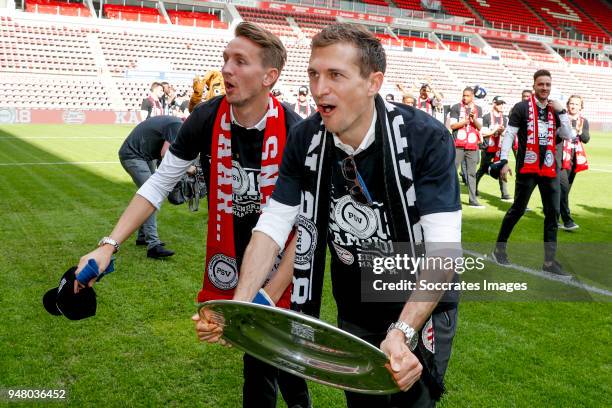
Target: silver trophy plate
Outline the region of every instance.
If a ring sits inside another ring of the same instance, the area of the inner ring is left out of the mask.
[[[245,302],[226,300],[214,300],[199,304],[199,314],[205,309],[212,311],[215,319],[224,327],[223,338],[237,348],[273,366],[301,377],[334,387],[354,392],[369,394],[387,394],[396,393],[400,391],[385,365],[388,361],[386,355],[379,349],[359,338],[334,326],[312,317],[284,309]]]

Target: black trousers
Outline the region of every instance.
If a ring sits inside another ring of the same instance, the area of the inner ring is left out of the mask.
[[[435,407],[436,402],[431,396],[422,376],[408,391],[387,395],[370,395],[345,391],[348,408],[426,408]],[[436,373],[443,377],[447,368],[451,353],[452,343],[456,330],[458,312],[456,307],[449,310],[433,314],[432,319],[434,330],[435,345],[434,362]],[[380,343],[385,339],[387,332],[372,332],[351,322],[344,321],[338,318],[338,327],[355,335],[375,346],[380,348]]]
[[[498,248],[504,250],[507,242],[511,234],[514,227],[523,215],[527,206],[532,193],[536,186],[539,189],[544,211],[544,234],[543,234],[545,254],[545,261],[551,261],[555,259],[558,226],[557,221],[559,217],[560,187],[559,176],[552,178],[529,174],[522,174],[518,173],[516,176],[514,203],[506,213],[503,219],[497,239]]]
[[[243,357],[244,364],[243,374],[244,378],[243,393],[243,408],[275,408],[277,403],[277,390],[279,388],[288,408],[311,408],[311,403],[306,381],[301,378],[278,369],[270,365],[247,354]]]
[[[561,170],[559,175],[560,183],[560,215],[563,222],[566,223],[573,222],[569,206],[569,195],[574,179],[576,175],[575,171],[575,165],[569,170]]]
[[[495,152],[487,152],[486,150],[482,150],[481,157],[480,165],[478,170],[476,173],[476,191],[478,191],[478,185],[483,175],[488,174],[488,170],[495,156]],[[509,196],[507,188],[507,183],[500,178],[498,180],[500,188],[501,196]]]

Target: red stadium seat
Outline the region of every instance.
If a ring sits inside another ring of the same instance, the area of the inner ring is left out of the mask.
[[[553,27],[561,32],[566,32],[567,28],[572,28],[578,31],[578,33],[585,36],[584,40],[591,38],[594,40],[598,38],[601,40],[609,38],[609,35],[590,20],[585,14],[565,0],[523,0],[528,4],[545,20]],[[605,10],[606,5],[602,5],[602,11]],[[610,13],[610,8],[608,8],[608,16]]]
[[[520,1],[494,0],[466,0],[466,2],[488,21],[492,23],[495,28],[502,28],[508,30],[528,32],[536,32],[543,33],[547,31],[551,33],[552,29],[545,24],[537,15]]]

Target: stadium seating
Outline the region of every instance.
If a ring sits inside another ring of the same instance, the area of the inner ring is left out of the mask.
[[[420,0],[394,0],[394,2],[398,8],[406,9],[410,10],[423,11]]]
[[[20,73],[1,73],[0,78],[0,98],[2,105],[18,108],[105,110],[111,109],[111,101],[106,89],[98,78],[90,76],[86,76]],[[36,87],[36,92],[31,91],[34,83]]]
[[[441,0],[443,10],[448,14],[468,18],[480,23],[481,19],[470,11],[465,5],[462,0]]]
[[[117,19],[130,21],[134,21],[156,23],[161,23],[165,24],[166,22],[158,10],[154,8],[133,6],[128,6],[113,4],[104,4],[103,9],[106,17],[112,19]]]
[[[166,10],[172,24],[195,27],[199,27],[222,28],[227,27],[227,23],[220,22],[218,16],[213,14],[197,12],[177,10]]]
[[[3,19],[0,23],[0,47],[3,51],[0,55],[0,68],[14,72],[49,73],[68,75],[94,75],[98,73],[94,59],[89,49],[86,35],[87,31],[80,28],[51,24],[33,24]]]
[[[575,7],[565,0],[523,0],[533,8],[538,15],[539,15],[551,25],[560,31],[565,33],[565,27],[575,27],[587,40],[590,36],[593,39],[597,38],[604,39],[608,37],[606,33],[596,25],[585,15]]]
[[[286,18],[290,14],[281,12],[265,10],[260,10],[252,8],[242,7],[238,6],[237,9],[240,13],[243,19],[246,21],[256,22],[276,35],[280,37],[295,37],[296,34]]]
[[[0,84],[2,105],[32,108],[57,108],[112,109],[118,94],[127,109],[138,110],[142,99],[147,95],[151,80],[139,76],[139,70],[146,70],[148,61],[153,58],[169,68],[158,68],[178,90],[190,90],[193,75],[222,67],[222,50],[232,34],[229,30],[205,29],[196,30],[189,26],[113,21],[105,25],[94,19],[80,19],[29,13],[27,18],[0,16],[0,62]],[[473,46],[466,52],[467,43],[444,42],[449,51],[435,42],[421,38],[377,34],[384,44],[395,46],[387,49],[388,62],[384,92],[398,92],[394,85],[401,82],[410,88],[412,84],[427,81],[444,93],[446,104],[458,103],[463,86],[481,84],[491,95],[502,95],[510,105],[519,100],[522,88],[531,88],[533,71],[544,66],[553,72],[554,90],[566,97],[572,93],[580,93],[588,100],[600,103],[587,103],[586,116],[597,111],[599,115],[608,115],[612,122],[612,94],[600,90],[612,89],[612,69],[589,66],[584,59],[573,59],[581,65],[569,65],[539,42],[483,37],[489,44],[500,52],[501,60],[492,60]],[[291,92],[308,82],[306,69],[310,52],[308,41],[301,41],[299,33],[311,35],[334,18],[247,8],[239,8],[245,19],[260,20],[272,26],[281,27],[286,35],[283,40],[288,51],[288,60],[277,85]],[[43,92],[31,92],[31,81],[41,84]],[[101,70],[113,75],[104,79]],[[193,16],[179,13],[179,18]]]
[[[80,16],[87,17],[91,16],[90,9],[81,3],[70,3],[61,1],[47,0],[27,0],[25,3],[26,11],[31,12],[72,16]]]
[[[610,3],[603,0],[573,0],[574,3],[581,8],[584,12],[588,13],[588,17],[594,20],[601,27],[607,31],[608,36],[612,34],[612,6]]]
[[[443,41],[444,45],[448,48],[449,51],[469,53],[476,54],[482,54],[482,50],[477,47],[471,45],[467,43],[462,42],[448,41]]]
[[[552,30],[542,20],[520,1],[494,0],[488,0],[484,2],[477,0],[466,0],[474,9],[495,27],[501,27],[515,31],[530,32],[535,32],[536,30],[540,33],[548,32],[550,34]]]

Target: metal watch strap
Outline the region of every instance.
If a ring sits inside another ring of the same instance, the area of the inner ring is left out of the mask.
[[[404,333],[406,339],[406,343],[410,350],[412,351],[416,348],[418,341],[417,331],[408,324],[400,320],[396,322],[391,324],[388,330],[389,331],[393,329],[397,329]]]
[[[110,245],[112,245],[114,248],[114,253],[116,253],[119,249],[119,243],[115,240],[109,237],[103,237],[98,243],[98,247],[100,247],[107,244]]]

